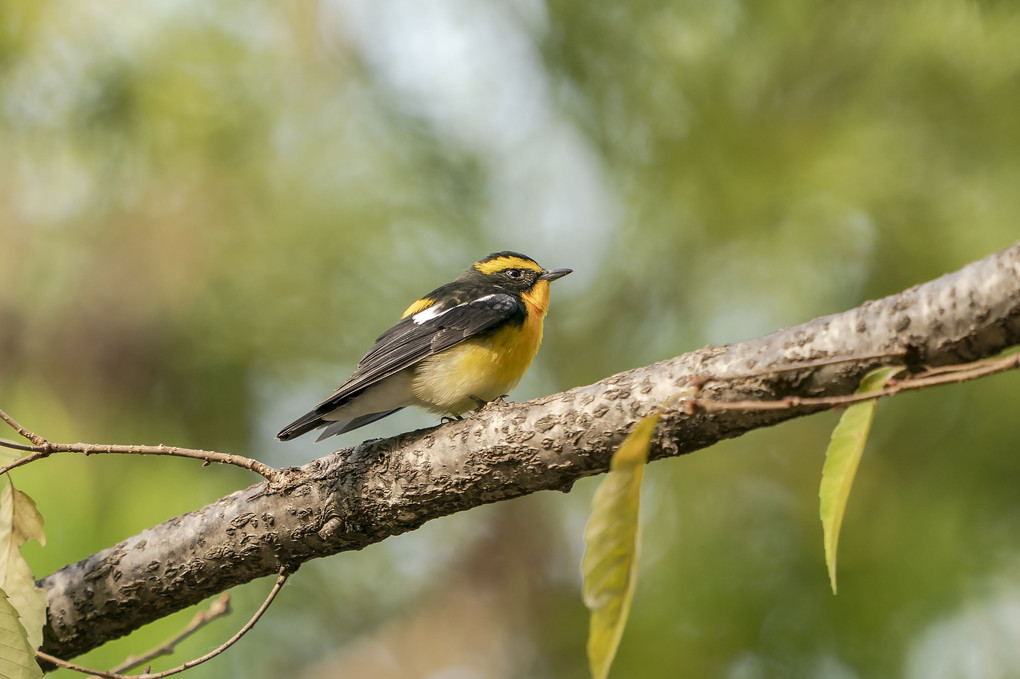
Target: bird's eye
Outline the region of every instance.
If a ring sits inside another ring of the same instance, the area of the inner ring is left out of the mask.
[[[510,268],[512,269],[506,269],[504,272],[505,275],[513,279],[519,279],[523,277],[523,273],[520,269],[516,269]]]

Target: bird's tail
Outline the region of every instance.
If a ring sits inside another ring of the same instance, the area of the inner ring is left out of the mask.
[[[377,413],[373,413],[340,420],[325,420],[318,411],[311,411],[293,422],[278,433],[277,438],[282,441],[287,441],[302,435],[312,430],[325,427],[325,429],[316,440],[317,442],[334,435],[345,433],[379,420],[402,409],[402,407]]]
[[[287,441],[302,435],[312,430],[322,426],[327,423],[322,418],[320,413],[312,410],[288,425],[277,434],[277,438],[282,441]]]
[[[329,422],[323,431],[316,440],[317,442],[334,435],[338,435],[361,427],[383,418],[396,412],[403,408],[396,408],[391,410],[359,416],[354,418],[347,419]]]

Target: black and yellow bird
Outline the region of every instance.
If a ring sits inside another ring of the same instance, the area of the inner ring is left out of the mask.
[[[528,256],[504,250],[480,260],[452,282],[440,287],[410,305],[396,324],[381,335],[359,363],[354,374],[312,410],[288,425],[276,437],[287,441],[314,429],[325,428],[317,440],[356,429],[413,404],[443,415],[456,416],[507,394],[516,386],[534,358],[543,336],[543,320],[549,307],[549,282],[571,273],[571,269],[545,270]]]

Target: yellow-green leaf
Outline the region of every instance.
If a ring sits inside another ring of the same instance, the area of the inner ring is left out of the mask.
[[[13,500],[15,540],[21,545],[30,540],[35,539],[44,547],[46,543],[44,531],[44,520],[34,500],[25,493],[16,488],[11,484],[7,484],[13,491]],[[6,498],[6,494],[1,497]]]
[[[0,493],[0,588],[6,592],[12,605],[18,612],[32,648],[38,648],[42,642],[42,630],[46,620],[47,599],[45,591],[36,586],[31,570],[21,554],[20,546],[30,539],[36,539],[44,544],[45,538],[42,531],[43,520],[32,499],[8,482]]]
[[[42,679],[43,674],[35,658],[33,648],[27,638],[25,630],[18,618],[18,613],[4,592],[0,589],[0,677],[7,679]]]
[[[640,499],[640,486],[653,432],[659,418],[657,414],[641,420],[613,456],[610,472],[596,490],[593,500],[593,511],[585,531],[586,550],[582,563],[584,602],[591,612],[588,645],[589,662],[593,679],[605,679],[608,675],[626,623],[636,582],[636,560],[638,544],[638,518]]]
[[[826,454],[819,494],[825,556],[833,593],[837,593],[836,574],[836,560],[839,535],[849,495],[872,423],[877,400],[873,399],[848,406],[833,431]],[[868,373],[862,380],[856,392],[860,394],[882,389],[891,378],[902,371],[903,367],[892,366],[879,368]]]

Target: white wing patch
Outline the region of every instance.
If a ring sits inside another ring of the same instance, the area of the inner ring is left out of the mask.
[[[415,324],[419,325],[443,315],[454,309],[478,303],[501,296],[500,294],[490,294],[474,300],[456,305],[448,308],[443,308],[439,305],[433,306],[425,309],[412,315],[411,317]]]
[[[443,309],[438,305],[434,305],[412,315],[412,319],[416,325],[420,325],[428,321],[449,311],[449,309]]]

